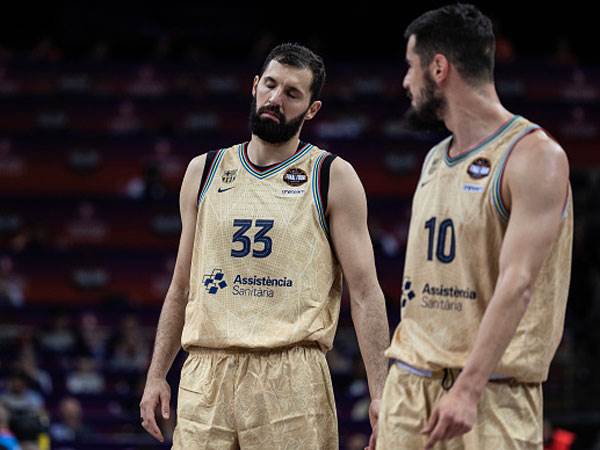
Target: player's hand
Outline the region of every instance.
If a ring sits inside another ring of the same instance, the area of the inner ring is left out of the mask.
[[[364,450],[375,450],[376,446],[377,432],[377,427],[380,408],[380,404],[381,400],[379,399],[373,399],[370,404],[369,409],[369,416],[372,429],[372,433],[371,433],[368,445]]]
[[[455,437],[470,431],[476,421],[478,397],[467,392],[455,389],[456,384],[447,394],[443,395],[434,408],[426,425],[421,432],[429,436],[425,446],[425,450],[430,450],[437,442]]]
[[[140,410],[142,422],[141,425],[148,433],[161,442],[164,442],[164,438],[156,422],[156,413],[158,410],[164,419],[168,419],[170,414],[170,387],[165,379],[147,379],[142,399],[140,403]]]

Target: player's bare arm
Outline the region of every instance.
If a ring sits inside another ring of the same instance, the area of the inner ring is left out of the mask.
[[[328,214],[330,219],[331,233],[334,247],[349,289],[351,304],[351,312],[362,356],[366,369],[372,402],[371,415],[372,422],[376,421],[377,407],[382,394],[388,367],[384,352],[389,344],[389,330],[383,294],[377,279],[372,245],[367,226],[367,205],[365,192],[358,176],[350,164],[339,157],[332,162],[329,192]]]
[[[562,212],[568,192],[569,168],[567,158],[562,148],[543,133],[537,132],[522,139],[517,145],[507,163],[502,191],[503,197],[511,212],[500,255],[500,270],[494,294],[484,315],[474,344],[466,363],[453,388],[440,401],[434,410],[424,430],[430,436],[426,448],[430,449],[435,442],[462,434],[470,430],[475,421],[477,404],[483,393],[486,384],[509,344],[528,306],[537,276],[559,232]]]
[[[151,363],[148,372],[146,384],[140,406],[143,427],[154,437],[162,442],[164,439],[156,421],[156,410],[160,411],[164,418],[169,418],[170,388],[166,381],[166,376],[180,348],[181,337],[189,288],[189,274],[191,263],[197,212],[196,200],[198,189],[205,163],[206,155],[202,155],[193,159],[189,164],[183,179],[180,194],[180,209],[182,228],[174,273],[160,315]]]

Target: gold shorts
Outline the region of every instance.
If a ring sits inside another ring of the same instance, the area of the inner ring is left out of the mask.
[[[316,346],[296,346],[290,348],[264,352],[203,349],[191,351],[182,368],[177,411],[177,424],[174,435],[173,449],[189,450],[212,449],[267,449],[338,450],[337,418],[330,375],[324,353]]]
[[[437,444],[434,450],[541,450],[543,445],[543,422],[542,391],[541,384],[524,384],[513,381],[504,380],[488,382],[478,408],[476,422],[472,430],[465,434]],[[423,450],[428,437],[419,432],[425,425],[436,403],[445,392],[442,386],[442,380],[440,376],[426,377],[414,374],[393,364],[386,380],[378,424],[377,450]]]

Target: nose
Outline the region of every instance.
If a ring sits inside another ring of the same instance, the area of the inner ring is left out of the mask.
[[[283,101],[283,91],[281,88],[277,88],[272,91],[268,100],[268,104],[276,106],[281,108]]]
[[[405,90],[409,90],[409,74],[408,71],[403,79],[402,85]]]

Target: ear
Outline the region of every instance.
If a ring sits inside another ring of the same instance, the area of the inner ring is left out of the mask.
[[[252,88],[252,96],[255,97],[256,97],[256,89],[260,78],[257,74],[254,78]]]
[[[448,77],[449,72],[450,68],[450,64],[447,58],[442,54],[439,53],[434,56],[429,68],[432,78],[438,85],[443,83]]]
[[[322,106],[322,102],[318,100],[312,103],[307,112],[305,115],[305,120],[310,120],[315,117],[318,112],[321,108]]]

